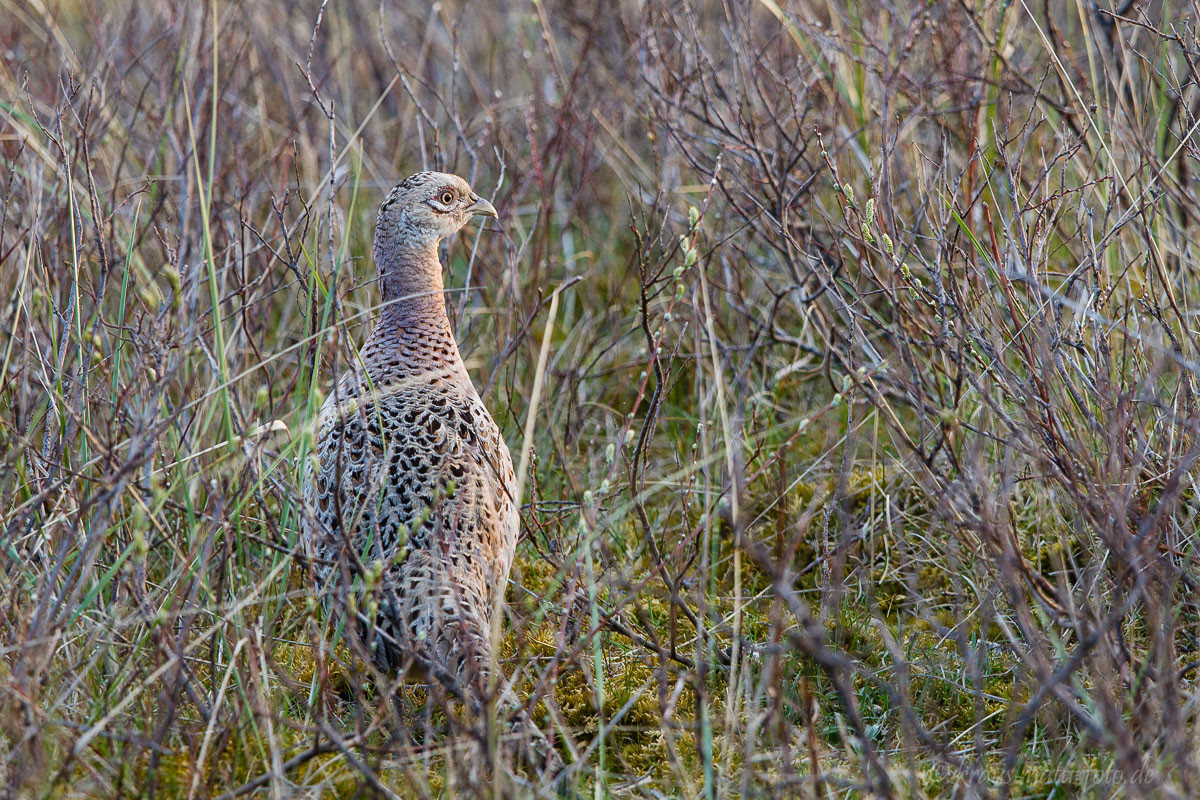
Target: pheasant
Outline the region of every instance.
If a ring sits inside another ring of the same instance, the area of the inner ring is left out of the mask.
[[[509,449],[466,372],[446,311],[439,245],[476,215],[496,217],[497,211],[459,176],[421,171],[394,187],[379,210],[373,250],[384,304],[377,323],[362,347],[357,364],[342,375],[320,411],[314,445],[316,460],[306,473],[304,498],[311,513],[303,526],[303,540],[320,583],[345,603],[354,592],[360,628],[368,637],[374,663],[386,673],[440,683],[460,699],[478,706],[486,693],[491,662],[491,619],[502,601],[518,537],[516,482]]]

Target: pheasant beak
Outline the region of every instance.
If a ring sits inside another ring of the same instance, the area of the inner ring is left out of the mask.
[[[498,214],[495,208],[486,199],[475,197],[474,202],[467,210],[472,214],[476,215],[480,215],[498,218]]]

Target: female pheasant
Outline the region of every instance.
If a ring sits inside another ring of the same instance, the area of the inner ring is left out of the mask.
[[[392,189],[379,210],[373,250],[384,307],[354,366],[342,375],[320,411],[315,440],[316,462],[306,474],[304,497],[310,513],[302,536],[321,583],[344,601],[355,591],[360,626],[369,636],[375,664],[388,673],[435,678],[462,699],[478,704],[486,691],[491,655],[490,627],[493,613],[503,597],[518,535],[516,481],[508,448],[467,374],[446,314],[439,243],[462,228],[473,215],[498,216],[494,208],[457,175],[421,171]]]

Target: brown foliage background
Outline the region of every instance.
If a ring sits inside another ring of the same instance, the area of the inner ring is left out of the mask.
[[[392,184],[421,167],[459,172],[500,209],[500,226],[469,230],[447,249],[448,301],[469,367],[516,454],[529,454],[524,536],[510,592],[501,670],[571,766],[565,785],[607,796],[1195,796],[1196,702],[1196,312],[1197,6],[1173,4],[703,2],[369,4],[17,2],[0,20],[0,752],[8,796],[292,796],[426,796],[553,793],[547,776],[504,762],[474,788],[451,780],[458,728],[416,688],[393,686],[363,666],[294,559],[299,477],[321,395],[361,341],[378,301],[369,254],[376,205]]]

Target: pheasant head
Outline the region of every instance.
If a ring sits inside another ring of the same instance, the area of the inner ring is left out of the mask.
[[[407,178],[393,189],[380,207],[375,237],[374,254],[380,277],[381,290],[385,301],[400,300],[408,295],[419,296],[437,295],[439,302],[443,286],[437,247],[443,239],[456,233],[475,215],[498,217],[495,208],[473,191],[465,180],[456,175],[434,172],[419,172]]]

